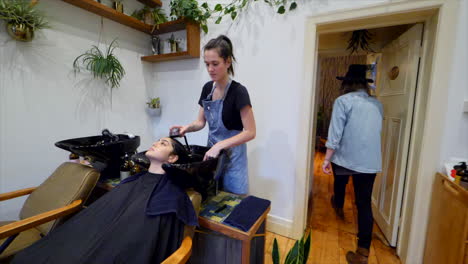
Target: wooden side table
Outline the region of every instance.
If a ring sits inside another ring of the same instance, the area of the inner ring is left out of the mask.
[[[240,263],[245,264],[251,263],[254,264],[264,264],[264,254],[266,223],[266,219],[271,207],[268,207],[256,221],[252,227],[246,232],[222,223],[210,220],[202,216],[198,217],[200,228],[196,229],[193,246],[192,255],[190,259],[190,263],[195,264],[201,263],[234,264]]]

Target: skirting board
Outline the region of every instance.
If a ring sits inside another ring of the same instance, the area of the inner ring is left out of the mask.
[[[289,220],[284,218],[269,214],[267,218],[267,231],[283,236],[291,238],[292,230],[292,220]]]

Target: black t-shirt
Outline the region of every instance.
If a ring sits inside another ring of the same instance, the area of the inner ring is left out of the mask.
[[[225,99],[223,103],[222,120],[225,127],[229,130],[243,130],[243,126],[240,113],[240,110],[247,105],[251,106],[250,98],[247,89],[242,85],[236,81],[232,81],[232,82]],[[203,107],[202,101],[205,100],[210,93],[213,87],[213,80],[204,85],[198,104]]]

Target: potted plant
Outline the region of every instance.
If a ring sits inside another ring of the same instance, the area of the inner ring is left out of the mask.
[[[211,16],[211,12],[207,4],[205,3],[200,6],[196,0],[172,0],[170,3],[171,12],[170,14],[173,19],[186,19],[194,22],[200,25],[203,31],[206,33],[208,32],[207,19]]]
[[[82,54],[75,59],[73,63],[73,66],[75,73],[79,72],[81,67],[93,74],[94,78],[99,78],[104,79],[106,84],[113,88],[118,87],[122,78],[124,77],[125,71],[120,62],[115,56],[113,52],[116,46],[116,39],[114,39],[108,47],[106,52],[104,54],[97,46],[93,45],[91,49]]]
[[[297,241],[288,253],[284,262],[284,264],[306,264],[308,257],[310,249],[311,242],[310,237],[310,232],[305,239],[305,233],[301,239]],[[280,258],[277,240],[275,237],[273,245],[272,256],[273,264],[280,264]]]
[[[163,9],[159,7],[153,8],[147,7],[149,6],[144,6],[142,9],[136,10],[131,14],[131,16],[147,24],[152,25],[159,25],[159,24],[167,22],[167,17]]]
[[[174,34],[171,34],[171,36],[168,40],[169,44],[170,44],[170,48],[171,52],[177,52],[178,50],[179,42],[175,39]]]
[[[121,13],[125,13],[124,12],[123,0],[114,0],[113,3],[113,8],[117,11]]]
[[[8,33],[13,39],[26,42],[31,41],[34,37],[34,32],[39,29],[47,28],[48,24],[45,17],[42,13],[35,9],[35,5],[37,4],[37,0],[30,1],[18,0],[0,0],[0,18],[6,22],[6,29]]]
[[[158,97],[154,97],[156,98],[150,98],[150,101],[146,103],[148,106],[146,109],[147,113],[151,116],[159,116],[161,113],[160,98]]]

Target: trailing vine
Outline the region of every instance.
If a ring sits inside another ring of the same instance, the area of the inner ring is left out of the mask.
[[[233,0],[226,4],[217,4],[212,8],[205,2],[199,6],[197,0],[172,0],[170,4],[171,10],[171,16],[174,18],[184,18],[189,19],[200,24],[202,29],[206,34],[208,31],[207,20],[210,18],[216,18],[215,24],[219,24],[223,19],[226,16],[230,17],[233,22],[238,17],[240,13],[245,11],[255,2],[263,2],[267,4],[279,14],[285,14],[286,12],[295,10],[298,6],[296,0]]]

